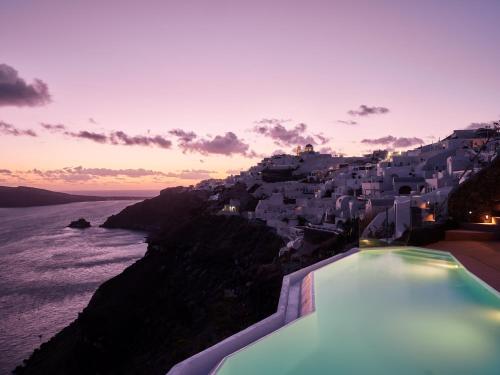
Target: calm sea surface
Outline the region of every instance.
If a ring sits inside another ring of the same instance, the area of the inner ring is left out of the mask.
[[[75,319],[77,315],[87,304],[96,288],[104,281],[118,274],[125,268],[144,255],[146,248],[144,241],[145,233],[122,230],[98,228],[109,217],[135,201],[110,201],[108,202],[90,202],[30,208],[0,208],[0,374],[8,374],[37,347]],[[90,221],[93,227],[83,230],[67,228],[68,222],[83,217]]]

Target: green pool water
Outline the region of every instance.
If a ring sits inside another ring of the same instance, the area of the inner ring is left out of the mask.
[[[415,248],[397,248],[388,250],[365,250],[342,259],[314,272],[315,312],[293,322],[226,358],[217,369],[217,375],[268,374],[339,374],[458,375],[500,374],[500,296],[469,273],[448,254]]]

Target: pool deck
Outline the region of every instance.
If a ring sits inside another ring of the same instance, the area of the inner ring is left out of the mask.
[[[450,252],[454,256],[471,272],[495,289],[500,292],[500,241],[440,241],[426,246],[426,248]]]

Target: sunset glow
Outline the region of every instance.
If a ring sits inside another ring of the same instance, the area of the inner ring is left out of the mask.
[[[379,148],[406,149],[435,141],[448,135],[453,130],[482,125],[499,118],[500,4],[497,0],[463,1],[209,1],[34,1],[5,0],[0,3],[0,185],[25,185],[62,190],[105,189],[158,189],[175,185],[189,185],[210,177],[221,178],[244,169],[275,152],[291,152],[296,146],[311,142],[318,151],[356,155]]]

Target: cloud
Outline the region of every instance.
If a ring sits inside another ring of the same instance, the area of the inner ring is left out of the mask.
[[[51,97],[48,88],[47,84],[36,78],[30,85],[23,79],[19,77],[17,70],[6,64],[0,64],[0,106],[38,106],[47,104],[51,101]]]
[[[319,152],[322,154],[336,154],[336,153],[331,147],[327,146],[325,147],[320,148]]]
[[[0,174],[8,175],[12,175],[12,171],[11,171],[7,169],[0,169]]]
[[[98,124],[97,121],[93,118],[91,116],[88,120],[88,122],[95,125]]]
[[[236,154],[251,158],[258,156],[254,151],[249,150],[249,145],[232,132],[227,132],[223,135],[216,135],[215,137],[205,138],[199,138],[198,135],[191,131],[185,131],[181,129],[174,129],[168,132],[178,138],[178,146],[184,153],[189,152],[196,152],[203,155],[216,154],[230,156]]]
[[[315,136],[319,141],[320,144],[323,145],[327,143],[331,140],[331,138],[324,136],[323,133],[318,133],[320,134],[316,134]]]
[[[203,154],[218,154],[229,155],[236,154],[247,155],[249,145],[245,143],[232,132],[227,132],[223,135],[218,135],[211,139],[202,139],[192,142],[184,144],[184,150],[191,151],[197,151]]]
[[[54,124],[44,123],[40,123],[40,127],[41,126],[46,130],[53,132],[58,132],[66,130],[66,129],[65,125],[61,124]]]
[[[384,137],[373,139],[362,139],[361,143],[372,145],[379,145],[391,147],[396,148],[401,148],[408,147],[416,145],[423,144],[424,142],[421,138],[413,137],[400,137],[398,138],[390,135]]]
[[[0,134],[15,136],[26,136],[37,137],[37,133],[30,129],[19,129],[14,126],[14,125],[6,123],[7,122],[0,121]]]
[[[330,139],[322,134],[317,134],[313,136],[305,134],[307,129],[307,125],[303,123],[299,123],[295,127],[287,129],[282,123],[283,120],[275,119],[263,119],[256,122],[257,125],[253,128],[253,132],[267,137],[273,140],[275,144],[281,147],[291,147],[299,145],[312,144],[314,145],[327,143]]]
[[[226,174],[231,175],[239,175],[241,173],[241,169],[228,169],[227,171],[226,169]]]
[[[108,138],[109,142],[116,145],[126,145],[130,146],[134,145],[145,146],[156,146],[160,148],[167,149],[171,148],[172,142],[164,137],[159,135],[151,136],[130,136],[125,133],[121,131],[112,132]]]
[[[86,168],[79,166],[77,167],[68,167],[59,169],[47,170],[43,171],[35,168],[26,172],[27,173],[36,175],[46,180],[60,180],[70,182],[87,181],[103,177],[120,177],[120,176],[132,178],[140,178],[150,176],[166,176],[163,172],[156,171],[139,168],[140,169],[120,169],[98,168]]]
[[[489,121],[491,122],[474,122],[470,124],[470,125],[465,128],[467,129],[476,129],[490,127],[493,125],[493,121]]]
[[[90,140],[101,144],[108,143],[109,139],[108,138],[105,134],[86,131],[84,130],[85,131],[73,132],[66,132],[63,134],[76,138],[80,138]]]
[[[181,129],[174,129],[169,131],[169,135],[170,134],[178,138],[179,142],[186,143],[190,142],[197,138],[197,135],[193,132],[191,131],[187,132]]]
[[[389,109],[385,107],[377,107],[375,106],[371,107],[363,104],[362,103],[357,110],[349,110],[347,113],[352,116],[368,116],[374,114],[384,114],[389,112]]]
[[[154,146],[165,149],[171,148],[173,142],[159,135],[145,136],[141,135],[131,136],[122,131],[114,131],[108,134],[94,132],[86,130],[77,131],[75,132],[67,130],[66,126],[62,124],[55,124],[41,123],[40,125],[46,130],[55,133],[61,133],[70,137],[90,140],[102,144],[122,145],[131,146],[142,146],[149,147]]]
[[[80,166],[76,167],[70,167],[48,170],[33,169],[22,172],[17,172],[27,177],[35,177],[43,179],[45,181],[59,181],[71,183],[80,183],[98,180],[102,178],[112,178],[115,180],[152,178],[159,182],[167,181],[171,178],[189,180],[198,180],[210,178],[213,171],[198,169],[184,170],[177,172],[164,172],[140,168],[136,169],[121,169],[99,168],[86,168]]]
[[[398,138],[389,135],[384,137],[373,139],[364,139],[360,142],[363,143],[373,145],[387,145],[391,144]]]
[[[408,138],[402,137],[396,139],[393,143],[393,147],[397,148],[401,148],[408,147],[416,145],[421,145],[425,143],[421,138],[413,137]]]
[[[184,170],[180,172],[176,173],[172,172],[167,173],[166,176],[171,177],[182,179],[198,180],[207,179],[211,178],[211,174],[215,173],[215,171],[206,170],[200,169],[192,169],[190,170]]]
[[[358,123],[358,122],[350,120],[337,120],[338,123],[346,125],[357,125]]]

